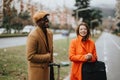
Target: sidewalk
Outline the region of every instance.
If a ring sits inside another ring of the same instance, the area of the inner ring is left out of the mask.
[[[70,75],[67,76],[67,77],[62,80],[70,80]]]

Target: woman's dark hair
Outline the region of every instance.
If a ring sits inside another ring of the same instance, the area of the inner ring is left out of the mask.
[[[82,25],[86,26],[87,30],[87,34],[84,38],[83,36],[82,42],[83,41],[89,40],[88,39],[91,34],[90,33],[89,25],[88,27],[87,23],[83,22],[79,24],[76,30],[76,34],[77,36],[81,34],[79,34],[79,29],[81,25]]]

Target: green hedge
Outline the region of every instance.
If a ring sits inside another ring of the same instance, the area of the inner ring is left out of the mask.
[[[27,34],[1,34],[0,37],[1,38],[14,37],[23,37],[29,35]]]

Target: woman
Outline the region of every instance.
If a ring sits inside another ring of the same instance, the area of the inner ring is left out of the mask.
[[[88,25],[86,23],[82,22],[78,27],[76,31],[77,37],[75,39],[71,40],[70,46],[69,49],[69,58],[72,63],[71,73],[70,78],[70,80],[82,80],[82,64],[85,62],[89,61],[93,62],[97,60],[96,49],[95,44],[90,38],[90,31]]]

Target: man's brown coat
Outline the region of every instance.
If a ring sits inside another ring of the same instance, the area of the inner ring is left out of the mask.
[[[47,32],[49,47],[50,53],[47,52],[46,48],[48,47],[47,45],[45,36],[42,30],[40,29],[42,28],[37,27],[32,31],[31,32],[28,36],[27,43],[26,52],[27,50],[26,54],[27,52],[28,67],[28,80],[49,80],[49,69],[48,65],[50,61],[51,63],[53,60],[53,36],[52,32],[47,29],[48,32]]]

